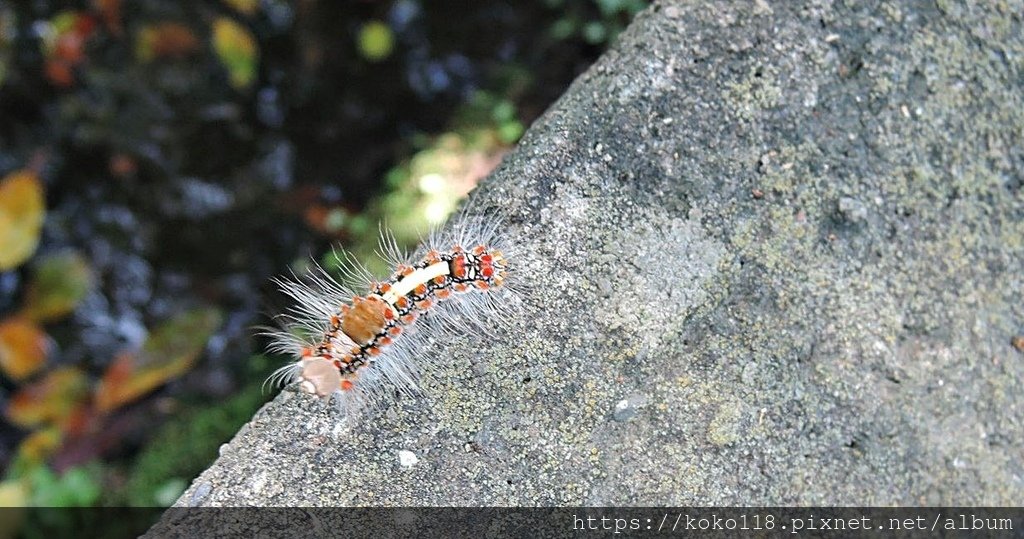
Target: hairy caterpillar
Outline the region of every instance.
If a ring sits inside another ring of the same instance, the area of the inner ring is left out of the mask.
[[[434,231],[412,258],[405,255],[389,233],[382,231],[378,255],[394,269],[387,279],[376,281],[364,265],[347,254],[337,255],[343,278],[338,280],[317,264],[304,278],[274,279],[282,291],[296,303],[281,317],[285,329],[264,332],[273,339],[269,349],[294,356],[298,360],[277,370],[266,382],[281,385],[299,382],[301,390],[327,400],[336,399],[343,411],[355,405],[369,404],[377,406],[397,392],[411,394],[418,390],[423,376],[419,363],[432,360],[425,352],[430,341],[451,333],[488,333],[508,317],[514,303],[514,287],[509,287],[509,247],[498,234],[499,220],[463,217],[449,232]]]

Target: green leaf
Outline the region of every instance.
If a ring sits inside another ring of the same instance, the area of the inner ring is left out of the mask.
[[[510,121],[502,124],[499,128],[499,137],[503,143],[510,144],[514,143],[519,140],[525,130],[523,124],[517,121]]]
[[[259,56],[258,44],[252,35],[247,29],[230,18],[221,16],[213,22],[213,43],[215,51],[221,62],[228,71],[231,84],[237,89],[245,89],[252,85],[256,78]]]
[[[185,490],[189,484],[185,479],[179,478],[172,478],[164,483],[154,491],[153,496],[154,501],[159,505],[165,507],[170,507]]]
[[[561,18],[552,25],[550,31],[552,37],[557,40],[565,40],[571,37],[576,32],[577,22],[570,18]]]
[[[605,41],[609,35],[606,26],[601,22],[593,21],[586,24],[583,29],[582,33],[584,40],[591,44],[599,44]]]
[[[507,99],[503,99],[492,109],[492,116],[495,121],[500,123],[515,119],[516,113],[514,104]]]
[[[72,468],[58,476],[46,466],[41,466],[34,469],[29,476],[32,494],[31,499],[33,505],[39,507],[89,507],[95,504],[101,492],[101,486],[96,477],[96,473],[83,467]]]
[[[50,322],[62,318],[73,311],[94,285],[93,273],[86,260],[80,255],[74,252],[67,252],[46,257],[39,261],[29,285],[22,314],[29,319],[38,322]]]
[[[626,4],[625,0],[595,0],[595,2],[604,17],[609,17],[613,16],[625,8]]]
[[[378,21],[372,21],[363,25],[359,32],[358,41],[358,47],[361,55],[366,59],[372,62],[380,61],[388,57],[392,53],[394,46],[394,38],[393,33],[388,25]]]

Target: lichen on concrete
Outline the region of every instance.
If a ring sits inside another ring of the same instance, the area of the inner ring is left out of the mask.
[[[1009,343],[1024,330],[1024,194],[1024,88],[1024,33],[1019,5],[887,2],[871,10],[840,3],[742,2],[689,3],[665,0],[641,14],[615,47],[575,82],[480,189],[478,212],[503,207],[509,236],[519,247],[513,271],[530,287],[520,315],[494,339],[459,338],[424,353],[423,363],[433,374],[425,395],[345,423],[295,390],[287,390],[257,414],[180,499],[178,505],[417,505],[1016,504],[1024,497],[1024,356]]]

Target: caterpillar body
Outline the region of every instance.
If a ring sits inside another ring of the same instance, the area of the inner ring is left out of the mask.
[[[480,218],[463,218],[449,233],[433,232],[415,257],[406,257],[390,234],[382,233],[378,255],[394,269],[388,278],[377,282],[363,265],[347,254],[338,255],[342,278],[338,280],[317,264],[303,279],[275,279],[281,290],[296,303],[283,317],[284,330],[266,332],[272,339],[271,350],[292,355],[298,359],[276,371],[267,381],[280,384],[298,383],[303,391],[328,400],[335,399],[344,412],[356,405],[379,405],[397,392],[415,394],[424,375],[419,363],[427,359],[427,344],[446,334],[471,332],[486,333],[509,317],[514,291],[507,283],[509,272],[508,247],[498,233],[498,223]]]

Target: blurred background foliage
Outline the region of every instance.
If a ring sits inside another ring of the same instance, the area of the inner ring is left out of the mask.
[[[451,2],[416,0],[229,0],[198,2],[95,0],[0,0],[0,392],[4,421],[0,429],[0,505],[57,506],[165,506],[173,502],[191,479],[215,458],[218,449],[268,398],[259,384],[285,358],[265,356],[253,329],[287,304],[267,281],[341,244],[365,259],[376,243],[378,222],[386,221],[407,246],[432,224],[443,222],[462,197],[496,165],[534,119],[584,70],[647,2],[640,0],[555,0]]]

